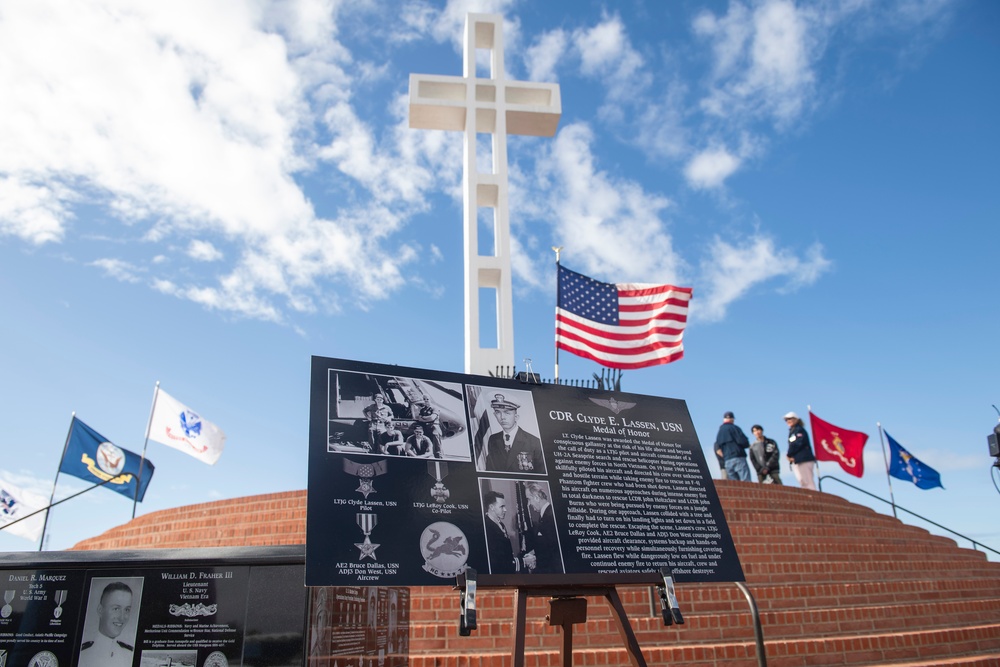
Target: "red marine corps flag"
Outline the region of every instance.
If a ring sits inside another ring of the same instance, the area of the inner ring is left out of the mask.
[[[867,434],[860,432],[843,429],[824,421],[809,411],[816,459],[823,461],[834,461],[840,464],[845,472],[860,478],[863,474],[863,448],[868,438]]]

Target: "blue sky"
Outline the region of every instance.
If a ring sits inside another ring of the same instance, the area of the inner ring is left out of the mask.
[[[118,445],[140,452],[155,383],[227,431],[227,450],[214,468],[152,442],[147,453],[158,469],[138,513],[224,498],[305,488],[309,358],[318,355],[461,372],[463,349],[460,134],[407,129],[406,100],[409,73],[460,75],[463,18],[468,10],[504,14],[508,77],[560,83],[564,111],[556,137],[509,139],[514,272],[515,359],[551,377],[556,244],[567,267],[606,281],[674,282],[695,289],[683,361],[624,374],[625,391],[686,399],[706,453],[726,409],[746,431],[756,422],[784,445],[782,415],[789,409],[869,434],[865,477],[858,481],[823,463],[820,470],[888,497],[876,422],[941,475],[946,488],[928,491],[894,480],[896,503],[1000,550],[987,441],[1000,399],[997,307],[1000,235],[1000,128],[1000,6],[990,2],[918,0],[895,2],[466,2],[130,2],[5,2],[0,15],[0,385],[2,478],[48,497],[72,413]],[[129,520],[132,507],[120,495],[97,489],[52,511],[49,548],[60,550]],[[562,377],[590,378],[597,365],[561,354]],[[32,542],[0,533],[0,550],[33,549]],[[864,495],[831,482],[826,490],[866,504]],[[86,486],[62,475],[57,500]]]

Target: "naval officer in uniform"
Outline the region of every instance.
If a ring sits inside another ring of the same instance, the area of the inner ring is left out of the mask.
[[[489,436],[487,445],[486,470],[503,472],[520,472],[544,474],[545,468],[539,438],[518,426],[520,405],[508,399],[502,394],[496,394],[490,405],[502,430]]]
[[[120,581],[113,581],[104,588],[97,609],[99,619],[98,632],[95,638],[82,644],[78,667],[132,667],[134,647],[118,639],[131,617],[133,595],[131,587]]]

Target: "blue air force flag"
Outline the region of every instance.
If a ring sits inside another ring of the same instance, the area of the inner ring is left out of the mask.
[[[75,476],[89,482],[96,483],[107,482],[106,487],[130,498],[135,497],[136,484],[140,485],[137,500],[141,502],[154,470],[153,464],[148,459],[144,460],[138,455],[115,445],[81,421],[74,417],[66,450],[60,468],[60,472]],[[138,474],[142,462],[142,475]]]
[[[0,478],[0,528],[12,524],[4,531],[34,541],[41,539],[45,516],[45,512],[40,512],[30,518],[24,518],[39,510],[43,510],[47,505],[46,499],[38,494],[26,491]]]
[[[939,473],[912,455],[886,432],[884,433],[889,443],[890,452],[889,456],[890,460],[889,474],[899,479],[912,482],[921,489],[930,489],[936,487],[944,488],[941,482]]]
[[[149,437],[155,441],[182,451],[210,465],[216,463],[222,453],[226,438],[225,433],[214,424],[203,419],[195,412],[161,390],[158,390],[151,421]]]

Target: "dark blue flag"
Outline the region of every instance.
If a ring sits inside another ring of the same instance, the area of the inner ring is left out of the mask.
[[[939,487],[944,488],[941,482],[939,473],[912,455],[886,432],[884,433],[889,443],[890,452],[889,456],[890,462],[889,474],[899,479],[912,482],[921,489],[928,489]]]
[[[60,472],[75,476],[91,483],[97,484],[107,481],[106,487],[130,498],[135,497],[136,484],[139,483],[138,501],[142,501],[145,491],[154,472],[154,466],[148,459],[142,462],[141,484],[139,478],[141,456],[116,446],[84,423],[74,417],[67,446],[60,468]]]

